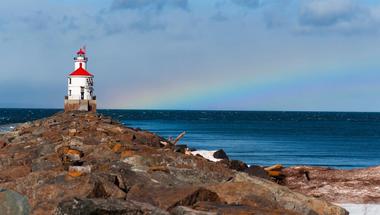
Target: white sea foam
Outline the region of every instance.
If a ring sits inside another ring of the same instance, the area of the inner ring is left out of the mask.
[[[338,205],[344,208],[348,211],[350,215],[379,215],[380,213],[380,204],[358,204],[344,203],[340,203],[336,205]]]
[[[197,154],[211,161],[216,162],[220,161],[223,159],[218,159],[213,157],[213,154],[217,151],[215,150],[196,150],[198,151],[194,151],[190,152],[194,155],[198,155]]]
[[[7,131],[11,131],[19,124],[3,124],[5,125],[0,125],[0,133],[9,132]]]

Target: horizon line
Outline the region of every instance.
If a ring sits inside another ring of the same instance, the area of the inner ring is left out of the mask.
[[[243,110],[235,109],[237,110],[229,109],[176,109],[170,109],[172,108],[164,109],[159,109],[149,108],[145,109],[133,108],[101,108],[96,110],[101,111],[193,111],[214,112],[298,112],[303,113],[301,112],[318,113],[380,113],[380,109],[379,111],[343,111],[333,110],[329,111],[323,110]],[[23,107],[19,108],[11,107],[0,107],[0,110],[6,109],[21,110],[65,110],[62,108],[42,108],[33,107],[29,108]]]

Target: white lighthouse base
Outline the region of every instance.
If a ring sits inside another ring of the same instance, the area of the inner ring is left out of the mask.
[[[74,100],[70,99],[70,100],[66,97],[65,96],[64,106],[64,110],[65,112],[74,111],[83,111],[92,112],[96,112],[96,100],[95,98],[90,100]]]

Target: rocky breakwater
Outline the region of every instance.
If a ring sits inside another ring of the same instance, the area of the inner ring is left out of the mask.
[[[268,180],[231,169],[231,161],[212,162],[202,157],[176,151],[174,145],[169,141],[150,132],[126,127],[106,117],[92,113],[76,113],[59,113],[51,117],[23,124],[11,132],[0,135],[0,189],[0,199],[8,198],[8,201],[0,201],[0,208],[5,208],[9,211],[19,211],[23,214],[64,214],[261,214],[322,214],[337,215],[346,214],[345,210],[326,201],[298,193]],[[13,199],[24,204],[14,204]]]
[[[336,203],[376,204],[380,204],[380,166],[362,169],[340,170],[329,168],[301,166],[285,168],[282,172],[285,176],[284,185],[295,191]]]

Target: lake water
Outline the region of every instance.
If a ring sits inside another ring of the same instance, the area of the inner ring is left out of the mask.
[[[380,113],[352,113],[302,112],[260,112],[238,111],[171,111],[149,110],[100,110],[99,112],[113,117],[128,126],[149,130],[165,137],[175,137],[183,131],[188,132],[180,143],[196,149],[213,150],[223,148],[232,159],[239,159],[249,164],[268,165],[279,163],[289,166],[294,165],[316,165],[347,169],[380,165]],[[52,115],[61,110],[53,109],[0,109],[0,131],[7,130],[16,123],[28,121]]]

